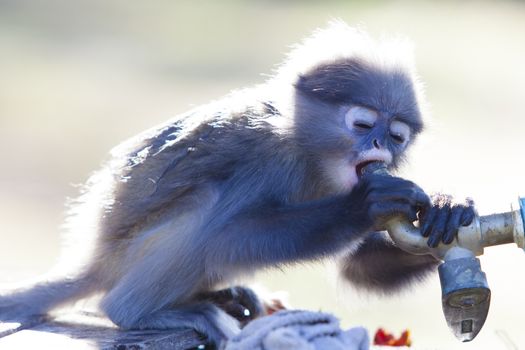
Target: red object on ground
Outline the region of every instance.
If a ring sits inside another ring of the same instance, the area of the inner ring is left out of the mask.
[[[399,338],[395,338],[392,334],[387,332],[384,329],[380,328],[376,332],[374,338],[374,345],[391,346],[396,347],[405,346],[410,347],[412,342],[410,338],[410,333],[408,329],[404,331]]]
[[[286,308],[282,301],[276,298],[274,298],[267,301],[263,299],[263,304],[266,314],[266,315],[270,315],[280,310],[285,310]]]

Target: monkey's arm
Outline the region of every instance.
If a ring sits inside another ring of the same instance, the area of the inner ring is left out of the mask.
[[[435,270],[439,261],[430,255],[414,255],[406,252],[400,249],[389,239],[385,236],[386,232],[376,232],[367,237],[355,252],[350,253],[342,259],[343,264],[341,268],[342,275],[354,285],[359,288],[381,292],[391,292],[405,286],[411,282],[417,281],[422,279],[429,273]]]
[[[206,255],[209,260],[208,265],[247,266],[251,267],[270,265],[301,260],[320,258],[333,253],[353,240],[360,237],[370,225],[361,215],[345,208],[344,197],[338,197],[325,200],[314,201],[297,205],[279,206],[270,205],[253,207],[249,210],[239,214],[229,220],[227,224],[208,242]]]
[[[206,256],[210,266],[226,265],[241,266],[262,266],[301,260],[315,259],[333,254],[369,232],[373,226],[393,215],[415,215],[415,208],[427,203],[428,198],[421,189],[411,182],[400,178],[388,177],[371,177],[362,181],[347,195],[336,196],[324,199],[294,204],[277,204],[273,202],[267,202],[263,205],[252,206],[230,218],[220,219],[227,223],[208,239]],[[207,227],[217,226],[213,223]]]

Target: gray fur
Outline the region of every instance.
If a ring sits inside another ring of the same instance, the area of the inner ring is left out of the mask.
[[[207,299],[201,301],[198,296],[210,291],[238,276],[258,268],[318,259],[334,255],[362,241],[377,220],[368,210],[367,189],[376,186],[366,183],[346,192],[326,177],[328,170],[323,162],[328,156],[353,161],[372,145],[365,137],[359,142],[344,126],[344,109],[353,104],[364,104],[381,111],[385,124],[394,116],[403,116],[415,135],[423,128],[417,90],[412,74],[401,67],[388,69],[350,49],[352,56],[331,61],[312,62],[293,72],[289,62],[267,84],[233,94],[225,99],[196,109],[128,141],[113,151],[113,156],[104,169],[92,178],[73,212],[71,227],[80,227],[84,221],[90,222],[95,243],[92,255],[78,275],[50,284],[40,284],[23,293],[9,293],[0,297],[0,319],[22,318],[45,313],[62,303],[95,293],[103,293],[101,308],[113,322],[124,328],[155,328],[192,327],[208,336],[211,342],[218,343],[238,330],[238,322]],[[348,257],[349,264],[355,262],[358,272],[346,268],[346,276],[362,285],[380,289],[381,283],[367,276],[379,269],[368,264],[368,249]],[[363,35],[339,23],[319,34],[317,39],[347,33],[349,42],[338,44],[352,47],[352,40],[370,40]],[[434,266],[425,259],[406,256],[413,268],[408,275],[417,277]],[[388,146],[395,166],[406,150]],[[403,265],[393,278],[400,281],[409,280]],[[315,48],[316,39],[304,43]],[[380,258],[382,247],[373,255]],[[84,208],[93,208],[88,217]]]

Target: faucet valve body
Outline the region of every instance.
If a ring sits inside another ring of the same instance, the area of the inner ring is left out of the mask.
[[[474,257],[464,257],[456,259],[449,260],[441,264],[438,269],[442,290],[442,307],[446,317],[445,318],[449,327],[457,338],[464,342],[471,341],[479,333],[485,321],[489,309],[491,293],[487,281],[485,273],[481,270],[480,261]]]

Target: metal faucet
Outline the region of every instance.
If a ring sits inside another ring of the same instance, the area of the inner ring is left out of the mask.
[[[447,324],[456,337],[463,342],[468,342],[475,338],[481,329],[486,319],[490,304],[491,292],[488,286],[485,273],[481,269],[480,261],[476,256],[482,255],[485,247],[512,243],[516,243],[518,247],[524,249],[525,245],[525,197],[519,198],[520,210],[513,210],[503,213],[476,217],[469,226],[460,227],[457,237],[449,244],[440,243],[436,248],[432,248],[427,245],[427,239],[421,235],[419,228],[415,226],[407,218],[400,216],[390,219],[384,226],[392,239],[399,248],[409,253],[418,255],[429,254],[443,261],[438,268],[442,292],[442,307]],[[382,163],[377,162],[366,166],[365,173],[389,176],[386,166]]]

